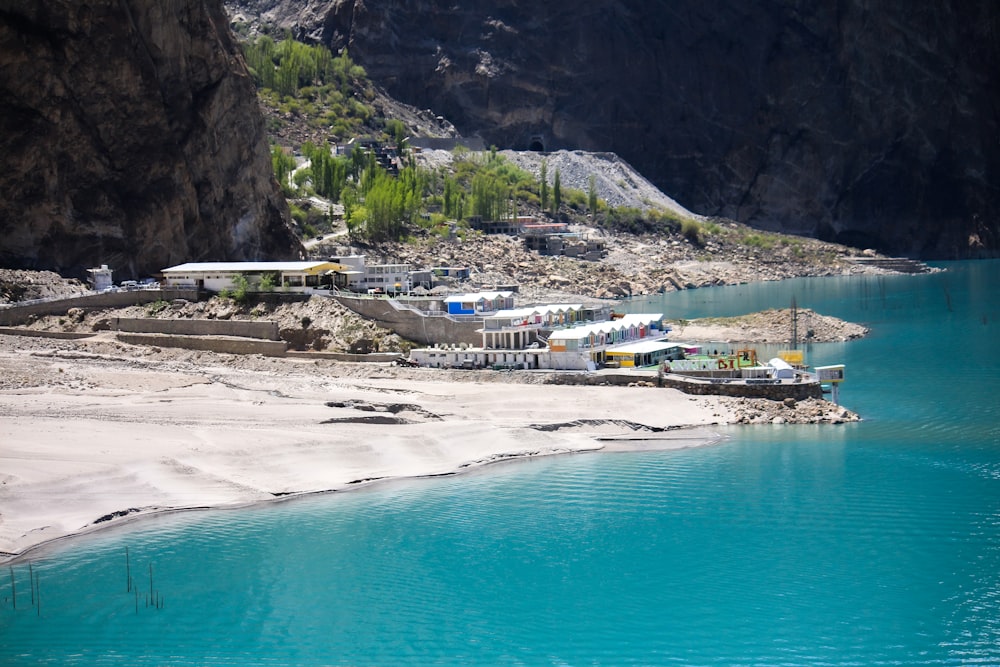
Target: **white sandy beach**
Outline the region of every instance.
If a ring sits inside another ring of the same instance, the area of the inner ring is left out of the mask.
[[[257,359],[254,364],[227,362],[225,355],[205,355],[196,363],[156,357],[165,353],[120,345],[98,353],[0,335],[0,467],[0,557],[19,554],[42,542],[126,521],[141,514],[179,508],[240,506],[291,494],[344,489],[371,480],[448,473],[506,458],[591,450],[603,448],[688,447],[718,440],[710,425],[729,422],[730,409],[724,399],[693,397],[668,389],[571,386],[493,382],[444,382],[431,370],[399,377],[387,368],[381,377],[345,377],[343,365]]]

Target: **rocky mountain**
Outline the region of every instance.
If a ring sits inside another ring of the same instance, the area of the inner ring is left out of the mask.
[[[143,275],[183,261],[298,258],[302,248],[291,232],[288,208],[273,178],[265,129],[253,85],[220,0],[5,0],[0,13],[0,267],[54,269],[65,275],[79,275],[83,269],[105,262],[116,270],[115,278]]]
[[[564,148],[616,152],[683,205],[700,214],[723,216],[766,229],[803,234],[893,253],[930,258],[997,256],[1000,251],[1000,187],[1000,5],[969,0],[923,0],[913,3],[874,3],[864,0],[812,3],[784,0],[760,2],[677,0],[671,2],[471,0],[459,3],[422,0],[228,0],[233,19],[290,28],[301,39],[313,39],[350,52],[372,78],[400,100],[448,117],[463,135],[477,134],[500,148],[552,150]]]

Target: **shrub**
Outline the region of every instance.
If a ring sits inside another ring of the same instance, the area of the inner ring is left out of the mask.
[[[249,299],[250,288],[248,279],[242,274],[237,274],[233,280],[233,288],[219,292],[221,297],[228,298],[239,304],[245,304]]]
[[[701,226],[696,220],[686,219],[681,222],[681,232],[682,236],[694,245],[701,245]]]
[[[762,249],[767,249],[774,246],[774,240],[771,238],[762,234],[754,233],[750,233],[743,237],[742,241],[744,245]]]
[[[162,299],[149,303],[146,307],[146,311],[149,316],[154,316],[166,309],[169,305],[169,303]]]

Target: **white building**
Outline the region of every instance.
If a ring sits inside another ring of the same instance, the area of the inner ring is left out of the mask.
[[[293,261],[289,262],[207,262],[182,264],[162,270],[165,285],[201,289],[216,292],[235,289],[239,275],[246,279],[249,289],[253,291],[261,290],[261,282],[269,281],[274,291],[309,293],[319,290],[328,290],[333,286],[336,273],[349,268],[336,263],[320,261]]]
[[[339,257],[330,257],[329,261],[346,267],[338,273],[335,280],[335,284],[338,288],[358,292],[364,292],[365,264],[365,255],[351,255]]]
[[[339,288],[361,293],[391,293],[395,294],[408,293],[413,289],[410,264],[368,264],[365,255],[351,255],[347,256],[331,257],[329,261],[344,266],[339,272],[335,285]]]
[[[369,293],[376,292],[391,294],[409,293],[412,288],[409,264],[378,264],[374,265],[366,265],[363,279],[365,288]]]
[[[582,370],[595,369],[604,365],[611,350],[639,342],[663,341],[670,328],[662,322],[662,314],[630,314],[619,318],[596,321],[583,321],[576,319],[589,310],[578,305],[538,306],[502,311],[485,318],[483,347],[456,345],[414,349],[410,351],[410,358],[423,366],[469,368],[504,368]],[[660,349],[665,350],[671,346],[664,344]],[[651,354],[655,350],[642,350]]]
[[[113,271],[105,263],[99,267],[91,268],[86,271],[90,274],[89,281],[94,291],[104,291],[110,289],[113,285],[112,275]]]

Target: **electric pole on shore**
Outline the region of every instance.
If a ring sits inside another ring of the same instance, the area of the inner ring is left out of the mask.
[[[791,302],[791,329],[790,348],[793,350],[797,349],[798,336],[797,333],[797,305],[795,297],[793,295]]]

